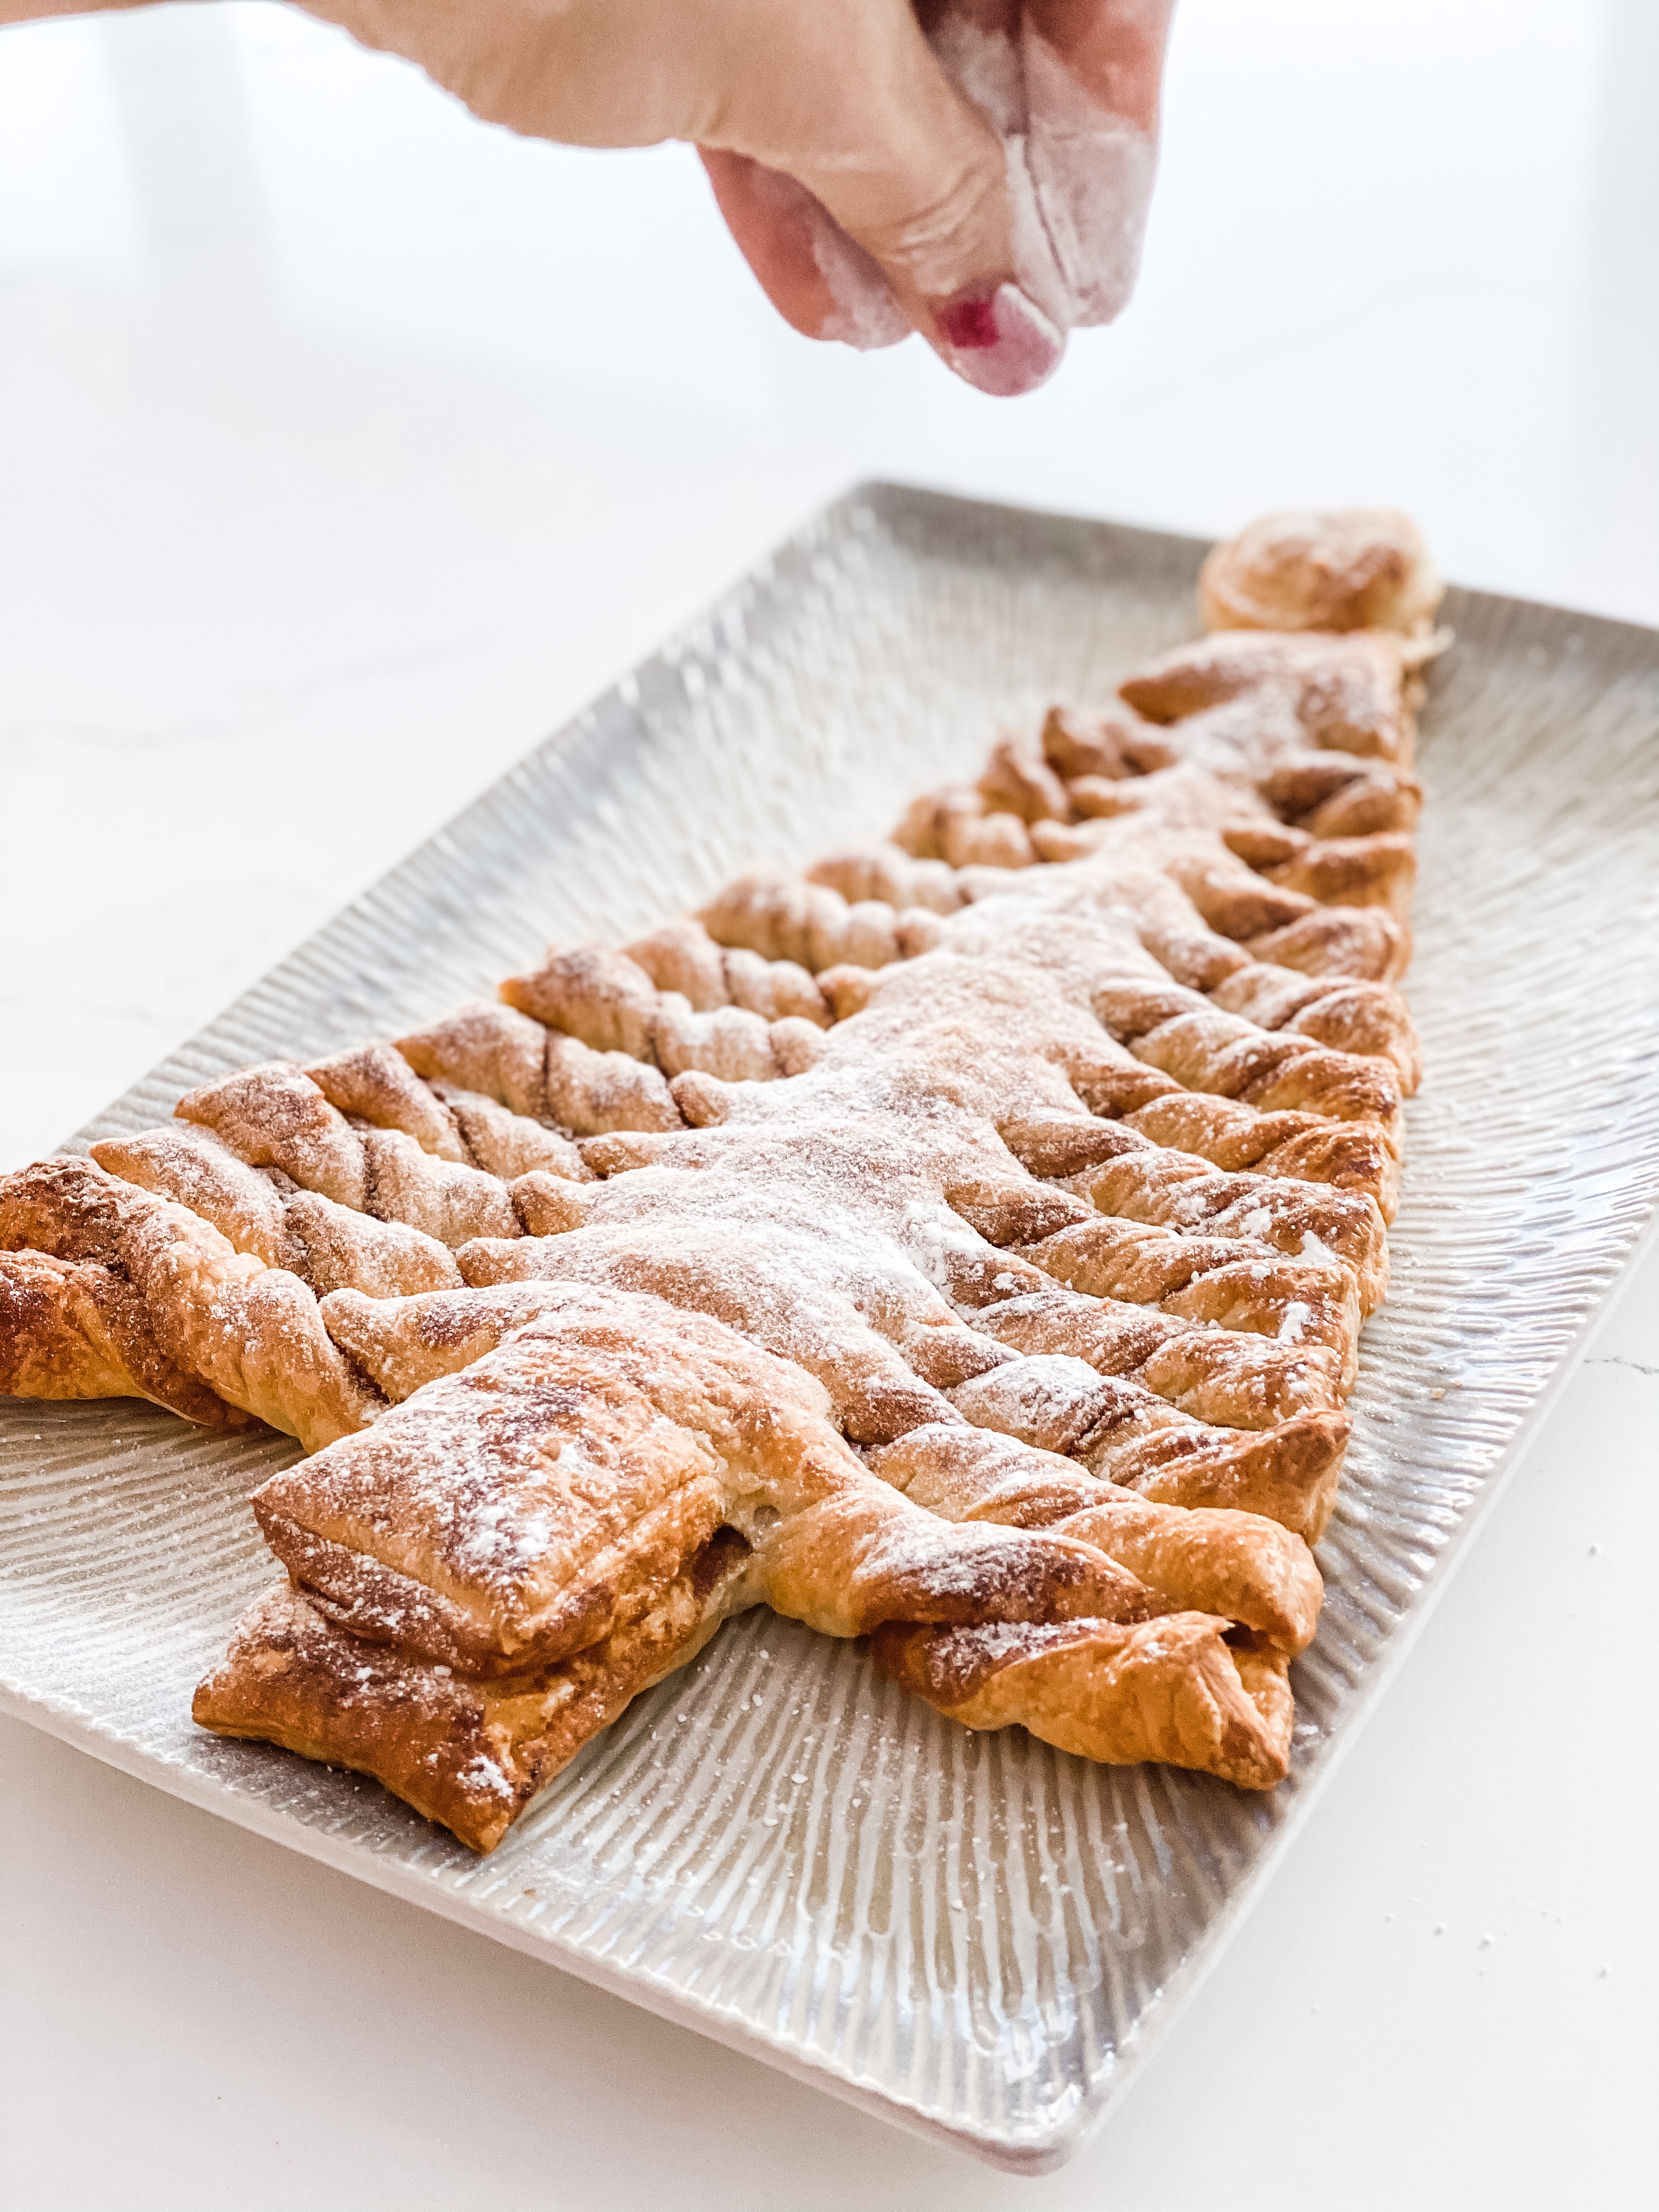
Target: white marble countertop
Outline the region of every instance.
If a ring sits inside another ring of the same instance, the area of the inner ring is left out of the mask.
[[[575,155],[483,131],[404,70],[259,0],[0,32],[0,1167],[48,1150],[831,494],[869,474],[1204,531],[1292,501],[1381,499],[1413,508],[1456,580],[1659,623],[1659,15],[1646,0],[1401,0],[1389,11],[1184,0],[1172,62],[1166,161],[1139,301],[1117,331],[1086,336],[1044,394],[996,404],[952,386],[916,345],[868,360],[808,346],[775,321],[724,239],[689,155]],[[55,2212],[676,2203],[690,2212],[1103,2207],[1647,2212],[1654,2174],[1656,1680],[1649,1564],[1659,1537],[1659,1251],[1630,1284],[1393,1686],[1217,1972],[1096,2141],[1058,2176],[1018,2182],[919,2143],[719,2048],[169,1800],[13,1723],[0,1723],[0,2200]]]

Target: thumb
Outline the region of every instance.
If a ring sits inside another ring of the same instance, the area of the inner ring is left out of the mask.
[[[866,344],[888,343],[905,324],[921,331],[957,374],[981,390],[1003,395],[1031,390],[1054,370],[1064,349],[1063,331],[1021,286],[1015,270],[1015,216],[1006,148],[983,112],[955,87],[929,47],[906,0],[821,0],[821,5],[787,11],[788,34],[751,59],[713,131],[699,134],[716,194],[735,237],[773,300],[796,327]]]

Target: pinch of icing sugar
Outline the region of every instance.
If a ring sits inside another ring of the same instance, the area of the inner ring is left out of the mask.
[[[497,1762],[479,1753],[458,1771],[455,1779],[463,1790],[492,1796],[509,1804],[514,1801],[517,1794],[510,1779]]]

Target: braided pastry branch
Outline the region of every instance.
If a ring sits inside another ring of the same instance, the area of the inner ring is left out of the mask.
[[[917,1504],[951,1522],[986,1522],[1062,1532],[1095,1545],[1163,1596],[1172,1608],[1220,1615],[1252,1631],[1272,1647],[1294,1656],[1312,1640],[1323,1589],[1307,1544],[1272,1519],[1248,1511],[1212,1510],[1158,1503],[1079,1469],[1073,1462],[1009,1437],[939,1425],[920,1430],[870,1455],[866,1464]]]
[[[177,1124],[136,1136],[102,1139],[92,1147],[92,1158],[112,1176],[187,1207],[217,1230],[239,1253],[252,1253],[270,1267],[288,1269],[319,1296],[347,1286],[380,1297],[395,1297],[460,1284],[461,1277],[449,1250],[434,1238],[404,1224],[380,1220],[301,1188],[279,1170],[252,1169],[207,1129]]]
[[[1341,1400],[1340,1360],[1327,1346],[1305,1343],[1290,1346],[1256,1333],[1195,1325],[1148,1306],[1085,1295],[1047,1279],[1033,1272],[1040,1286],[981,1306],[973,1315],[974,1328],[1021,1353],[1060,1353],[1085,1361],[1100,1373],[1134,1381],[1195,1419],[1235,1430],[1273,1429],[1298,1413],[1335,1411]]]
[[[595,1051],[574,1037],[564,1036],[502,1004],[484,1000],[467,1006],[445,1019],[397,1041],[397,1048],[418,1074],[431,1082],[444,1081],[498,1102],[516,1114],[582,1136],[617,1130],[666,1130],[684,1126],[660,1071],[619,1051]]]
[[[328,1338],[312,1292],[294,1274],[236,1251],[218,1232],[185,1207],[132,1188],[82,1159],[39,1163],[0,1182],[0,1250],[68,1262],[72,1272],[58,1273],[64,1297],[58,1328],[83,1337],[76,1364],[83,1378],[102,1362],[106,1381],[118,1370],[131,1377],[138,1394],[210,1426],[238,1426],[232,1407],[298,1437],[311,1449],[362,1428],[374,1418],[380,1404]],[[48,1274],[33,1256],[6,1271],[14,1289],[9,1321],[17,1333],[0,1340],[9,1389],[50,1395],[38,1370],[43,1340],[16,1288],[44,1291]]]
[[[1205,1614],[1179,1613],[1128,1627],[1094,1620],[1048,1625],[988,1626],[937,1632],[892,1623],[872,1638],[872,1653],[882,1671],[959,1723],[984,1731],[1018,1723],[1045,1741],[1103,1764],[1129,1765],[1150,1759],[1213,1773],[1243,1788],[1268,1790],[1287,1772],[1292,1711],[1283,1659],[1267,1653],[1251,1661],[1228,1650],[1224,1624]]]
[[[873,969],[918,956],[939,940],[940,917],[922,905],[896,910],[883,901],[868,898],[852,904],[825,885],[769,870],[757,870],[728,885],[699,912],[698,918],[711,938],[722,946],[745,949],[769,961],[794,963],[814,973],[843,963]]]
[[[541,969],[503,982],[501,994],[510,1006],[598,1050],[617,1051],[657,1064],[667,1077],[697,1070],[731,1081],[774,1079],[802,1072],[817,1056],[827,1014],[822,995],[811,986],[811,1016],[793,1013],[774,1019],[729,1001],[702,1010],[678,991],[659,991],[645,969],[628,956],[596,945],[550,953]],[[805,973],[783,962],[784,979],[738,975],[751,997],[763,996],[761,981],[774,983],[773,999],[804,1000],[793,980]],[[683,953],[690,950],[683,934],[675,949]],[[708,979],[693,976],[703,996]]]
[[[498,1177],[422,1151],[416,1139],[398,1129],[354,1128],[307,1073],[289,1063],[271,1062],[236,1073],[188,1094],[174,1110],[181,1120],[207,1128],[250,1166],[278,1169],[299,1185],[355,1211],[405,1224],[452,1248],[480,1235],[514,1235],[520,1229],[509,1197]]]
[[[1435,648],[1381,632],[1360,631],[1341,635],[1226,630],[1176,649],[1135,672],[1120,686],[1120,696],[1137,714],[1158,724],[1177,723],[1223,703],[1246,699],[1262,715],[1288,711],[1306,744],[1411,766],[1415,730],[1413,677]]]

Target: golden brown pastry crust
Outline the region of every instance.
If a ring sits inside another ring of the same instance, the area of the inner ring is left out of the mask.
[[[93,1158],[113,1176],[185,1206],[220,1231],[236,1249],[296,1274],[319,1296],[349,1286],[379,1297],[396,1297],[459,1284],[462,1279],[447,1248],[420,1231],[356,1210],[300,1187],[279,1170],[252,1168],[210,1131],[184,1122],[133,1136],[100,1140],[91,1147]]]
[[[1091,1542],[1179,1610],[1196,1610],[1231,1620],[1273,1648],[1294,1656],[1313,1638],[1323,1587],[1305,1541],[1275,1521],[1241,1509],[1188,1508],[1156,1501],[1077,1468],[1069,1459],[1007,1437],[942,1425],[921,1429],[869,1455],[867,1464],[916,1503],[952,1522],[988,1521],[1024,1528],[1045,1528]]]
[[[1288,1770],[1291,1727],[1290,1698],[1271,1692],[1282,1680],[1282,1662],[1244,1672],[1229,1649],[1223,1624],[1209,1615],[1178,1613],[1129,1626],[1095,1620],[1054,1624],[986,1625],[938,1634],[896,1624],[885,1625],[872,1639],[872,1652],[883,1671],[962,1724],[977,1729],[997,1729],[1017,1723],[1055,1747],[1105,1764],[1125,1765],[1152,1759],[1211,1772],[1246,1789],[1271,1790]]]
[[[1214,546],[1202,566],[1198,591],[1206,629],[1342,632],[1375,629],[1417,636],[1430,629],[1444,591],[1419,532],[1409,517],[1395,510],[1356,508],[1323,511],[1290,510],[1259,518],[1232,540]]]
[[[592,1646],[536,1672],[481,1681],[350,1634],[287,1580],[273,1587],[240,1621],[225,1658],[197,1688],[191,1710],[198,1724],[225,1735],[270,1741],[306,1756],[369,1774],[479,1852],[492,1850],[514,1820],[585,1743],[619,1715],[634,1697],[694,1657],[724,1619],[723,1601],[744,1564],[741,1543],[714,1540],[690,1559],[647,1613]]]
[[[0,1395],[40,1400],[89,1400],[139,1396],[204,1425],[227,1428],[246,1425],[248,1417],[221,1399],[169,1355],[154,1329],[144,1302],[124,1272],[95,1260],[72,1261],[27,1248],[0,1252]]]
[[[325,1334],[313,1292],[294,1275],[236,1251],[219,1232],[185,1207],[122,1183],[90,1162],[64,1158],[39,1164],[0,1181],[0,1252],[37,1254],[72,1263],[76,1273],[65,1279],[65,1328],[82,1328],[88,1299],[100,1317],[112,1355],[148,1397],[210,1425],[237,1425],[227,1406],[269,1423],[313,1448],[363,1426],[377,1411],[379,1401]],[[21,1306],[13,1310],[24,1353],[14,1356],[17,1379],[33,1372],[32,1395],[58,1395],[44,1388],[35,1352],[40,1325]],[[37,1291],[45,1279],[37,1268],[27,1279]]]
[[[1289,1752],[1288,1657],[1311,1633],[1318,1584],[1306,1553],[1332,1510],[1360,1322],[1381,1300],[1417,1039],[1401,994],[1419,788],[1410,770],[1422,666],[1440,641],[1384,631],[1366,580],[1382,532],[1344,571],[1344,634],[1231,629],[1136,672],[1116,704],[999,737],[978,777],[918,799],[889,844],[832,855],[799,878],[757,871],[628,948],[562,947],[482,1004],[389,1044],[239,1072],[190,1096],[173,1129],[100,1146],[100,1164],[15,1193],[0,1292],[0,1375],[39,1395],[135,1390],[212,1419],[249,1410],[330,1447],[264,1489],[257,1510],[298,1589],[268,1598],[202,1698],[208,1723],[360,1765],[487,1845],[581,1741],[739,1606],[763,1599],[830,1634],[875,1633],[884,1665],[975,1727],[1012,1721],[1100,1759],[1161,1756],[1267,1787]],[[1210,568],[1303,599],[1318,564],[1269,532]]]
[[[390,1382],[403,1357],[413,1392],[369,1434],[340,1443],[267,1482],[255,1501],[263,1527],[305,1595],[264,1599],[196,1702],[204,1725],[270,1739],[369,1770],[484,1848],[580,1741],[570,1682],[580,1675],[589,1729],[692,1646],[710,1611],[690,1601],[714,1547],[743,1541],[742,1571],[721,1577],[722,1607],[759,1598],[831,1635],[861,1635],[896,1620],[946,1632],[965,1623],[1147,1620],[1168,1604],[1095,1544],[990,1522],[952,1527],[862,1468],[823,1417],[825,1401],[803,1376],[713,1322],[627,1293],[546,1291],[514,1334],[453,1375],[421,1382],[434,1348],[473,1346],[447,1293],[380,1334],[380,1370]],[[1191,1657],[1205,1683],[1183,1692],[1164,1663],[1169,1693],[1204,1704],[1213,1664]],[[1097,1686],[1089,1695],[1095,1733],[1110,1729],[1113,1694]],[[1139,1673],[1127,1729],[1139,1727],[1145,1686]],[[379,1303],[358,1298],[349,1310],[372,1328]],[[502,1742],[503,1716],[522,1722],[519,1737]],[[1074,1648],[1069,1674],[1089,1671]],[[1200,1623],[1212,1642],[1226,1625]]]

